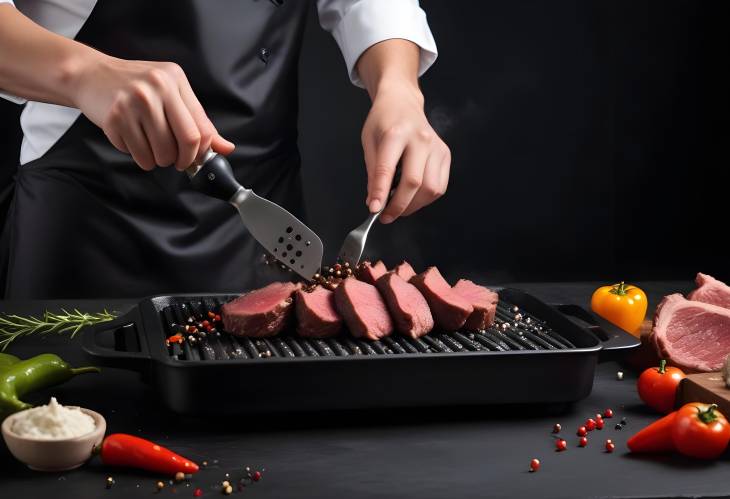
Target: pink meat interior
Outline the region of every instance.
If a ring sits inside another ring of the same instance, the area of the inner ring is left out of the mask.
[[[672,357],[692,359],[696,359],[716,370],[720,368],[725,358],[730,352],[730,317],[708,311],[701,307],[686,306],[676,311],[672,316],[666,330],[666,337],[671,347]]]
[[[257,290],[252,291],[243,295],[235,300],[226,305],[229,311],[235,313],[256,314],[267,313],[274,309],[280,304],[288,299],[297,288],[296,284],[275,282]]]

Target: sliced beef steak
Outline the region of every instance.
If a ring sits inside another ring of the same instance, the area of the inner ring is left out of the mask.
[[[696,283],[698,287],[688,295],[688,299],[716,305],[725,308],[730,309],[730,286],[706,274],[698,273],[696,277]]]
[[[299,289],[299,284],[275,282],[262,288],[246,293],[235,299],[223,305],[221,314],[225,330],[234,335],[252,337],[263,337],[276,335],[284,328],[293,311],[293,293]]]
[[[437,324],[446,331],[455,331],[462,328],[474,310],[472,304],[455,292],[436,267],[430,267],[426,271],[411,278],[410,282],[416,286],[426,299]]]
[[[472,304],[474,310],[466,321],[464,328],[468,330],[481,330],[486,329],[491,326],[494,322],[499,297],[497,293],[483,286],[478,285],[469,280],[460,279],[453,288],[454,291]]]
[[[372,285],[351,277],[344,280],[334,291],[336,308],[353,336],[375,340],[390,335],[393,330],[393,323],[386,305],[377,289]]]
[[[405,281],[409,281],[412,277],[416,275],[416,273],[412,266],[408,262],[404,261],[392,270]]]
[[[376,286],[382,296],[393,319],[396,331],[412,338],[417,338],[430,332],[434,326],[434,320],[427,301],[416,287],[403,279],[394,272],[388,272],[376,281]]]
[[[378,278],[386,273],[387,269],[383,262],[380,260],[374,264],[366,261],[358,265],[356,275],[360,280],[372,285],[374,285]]]
[[[320,338],[335,336],[342,330],[343,320],[336,311],[333,291],[317,285],[310,293],[303,290],[296,291],[295,304],[297,323],[297,331],[300,336]]]
[[[681,294],[673,294],[664,298],[657,308],[650,338],[654,343],[661,358],[668,358],[671,363],[689,371],[707,372],[720,370],[724,360],[730,352],[730,310],[715,305],[685,299]]]

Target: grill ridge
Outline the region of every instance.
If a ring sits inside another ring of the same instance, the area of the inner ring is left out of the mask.
[[[576,348],[571,342],[548,327],[545,322],[523,310],[518,310],[509,303],[501,300],[498,306],[494,325],[487,330],[471,332],[465,331],[449,332],[435,331],[421,338],[414,339],[396,334],[376,341],[368,341],[347,336],[326,339],[304,338],[288,333],[269,338],[246,338],[233,336],[220,330],[203,335],[197,335],[194,340],[185,339],[182,343],[172,342],[168,348],[170,358],[178,361],[285,358],[411,355],[426,353],[452,353],[486,351],[496,352],[534,350],[564,350]],[[166,306],[159,311],[167,335],[171,336],[184,331],[185,324],[206,319],[209,312],[218,314],[227,297],[219,298],[188,299]]]

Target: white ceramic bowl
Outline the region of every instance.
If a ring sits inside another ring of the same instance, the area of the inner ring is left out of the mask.
[[[51,440],[23,437],[13,433],[11,429],[14,420],[23,415],[23,411],[8,416],[2,423],[2,436],[8,448],[15,458],[24,463],[31,469],[39,471],[67,471],[81,466],[92,456],[94,447],[101,444],[106,430],[106,420],[96,412],[83,408],[79,409],[93,418],[95,423],[95,429],[90,433],[74,438]]]

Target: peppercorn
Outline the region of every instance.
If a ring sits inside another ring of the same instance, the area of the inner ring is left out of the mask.
[[[611,453],[614,451],[615,447],[614,443],[610,440],[610,439],[606,441],[605,448],[607,453]]]
[[[624,426],[627,424],[627,421],[625,417],[621,419],[620,423],[623,427]]]
[[[222,482],[222,488],[226,488],[226,487],[230,486],[230,482],[227,480],[226,480]]]
[[[165,486],[164,482],[160,481],[159,480],[156,484],[156,487],[158,491],[162,490]]]
[[[567,442],[563,439],[557,439],[556,442],[556,450],[559,451],[564,451],[567,447]]]
[[[201,497],[203,494],[203,492],[201,488],[196,488],[194,492],[194,497]]]
[[[585,424],[585,427],[587,431],[592,431],[595,429],[596,425],[596,423],[594,419],[588,419]]]
[[[180,482],[184,480],[185,478],[185,474],[182,472],[177,472],[175,475],[175,481]]]
[[[555,424],[553,428],[553,433],[559,433],[561,430],[561,425],[559,424]]]
[[[106,488],[109,489],[115,484],[115,480],[110,476],[109,475],[106,479]]]
[[[620,423],[615,425],[615,430],[622,430],[623,428],[623,427]]]
[[[608,408],[604,411],[604,414],[603,414],[605,418],[611,418],[613,417],[613,413],[612,409]]]
[[[229,485],[223,489],[223,491],[224,495],[228,495],[232,494],[233,490],[231,486]]]
[[[587,437],[584,436],[580,438],[579,442],[579,446],[582,447],[586,447],[588,442],[588,441]]]
[[[601,430],[604,428],[604,424],[605,424],[603,419],[600,419],[596,421],[596,429]]]
[[[540,468],[540,462],[538,459],[534,458],[533,458],[530,463],[530,467],[529,471],[531,472],[535,472],[539,470]]]
[[[616,374],[617,380],[623,380],[624,374],[622,371],[618,371]]]
[[[255,471],[252,476],[252,480],[255,481],[259,481],[262,477],[262,475],[260,471]]]

